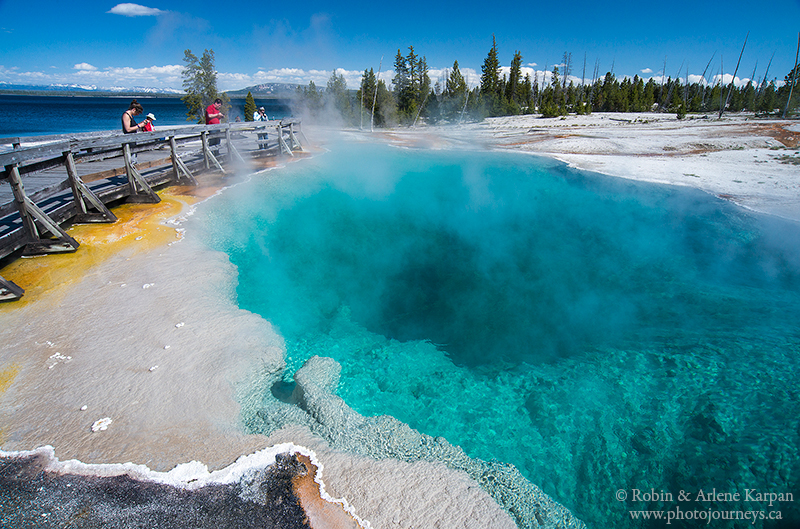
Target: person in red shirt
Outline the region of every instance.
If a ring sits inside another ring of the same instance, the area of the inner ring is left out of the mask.
[[[218,97],[213,103],[206,108],[206,123],[207,125],[220,123],[220,118],[224,118],[224,114],[220,110],[222,106],[222,101]]]
[[[152,122],[156,120],[156,119],[153,113],[148,113],[144,122],[144,124],[143,131],[148,132],[152,132],[154,129]]]

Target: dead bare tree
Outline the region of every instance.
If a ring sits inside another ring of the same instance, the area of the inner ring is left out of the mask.
[[[674,82],[670,82],[668,88],[668,93],[665,101],[664,102],[666,108],[670,104],[671,96],[672,92],[674,88],[675,84]],[[683,67],[683,62],[682,62],[677,74],[676,75],[676,81],[680,79],[680,71]]]
[[[371,112],[370,132],[374,132],[374,116],[377,98],[377,95],[379,83],[379,78],[381,71],[382,67],[382,63],[383,55],[380,60],[378,74],[376,78],[376,83]]]
[[[564,72],[562,84],[562,88],[566,90],[567,78],[569,75],[571,70],[572,54],[565,52],[563,57],[564,67]]]
[[[782,119],[785,119],[792,96],[797,74],[798,59],[800,56],[800,32],[798,35],[798,42],[796,54],[796,58],[794,67],[792,71],[792,76],[790,80],[790,89],[788,99],[782,115]]]
[[[723,114],[725,108],[728,104],[730,100],[731,95],[740,63],[746,44],[749,33],[748,31],[741,51],[739,57],[733,76],[724,105],[722,105],[720,109],[718,118],[721,118]]]
[[[756,74],[758,61],[756,61],[753,71],[753,72],[751,75],[749,84],[754,84],[755,76]]]
[[[759,84],[758,93],[757,91],[756,97],[760,97],[763,90],[768,84],[767,80],[770,67],[775,54],[774,51],[767,66],[763,80]]]
[[[587,56],[585,52],[583,67],[582,80],[582,85],[585,85],[586,64],[586,62]]]
[[[720,91],[720,98],[719,100],[720,110],[723,106],[724,80],[724,68],[723,57],[721,54],[720,71],[719,77]]]
[[[581,86],[580,95],[580,100],[579,100],[581,104],[584,103],[585,84],[586,64],[587,55],[585,51],[583,69]]]
[[[708,62],[706,67],[703,72],[702,77],[703,82],[707,84],[706,74],[712,62],[716,52],[713,53],[711,58]],[[702,95],[701,108],[705,108],[705,87],[702,91]]]
[[[688,63],[686,69],[686,74],[684,90],[684,108],[688,108],[688,103],[689,81],[689,70]]]

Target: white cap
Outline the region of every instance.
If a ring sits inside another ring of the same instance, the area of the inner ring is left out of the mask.
[[[154,121],[156,120],[156,118],[153,113],[148,113],[146,117],[151,120]]]

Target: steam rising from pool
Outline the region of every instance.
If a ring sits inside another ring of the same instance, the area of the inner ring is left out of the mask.
[[[261,176],[222,195],[200,218],[212,246],[228,253],[239,271],[238,304],[271,320],[287,341],[287,385],[293,372],[313,355],[334,357],[343,366],[338,395],[363,415],[389,414],[430,435],[444,437],[474,457],[511,463],[590,526],[620,525],[630,509],[659,508],[657,504],[618,503],[613,495],[618,489],[695,490],[711,488],[744,495],[744,488],[799,494],[800,460],[796,452],[800,434],[797,356],[800,346],[800,228],[797,224],[754,215],[698,191],[647,185],[577,172],[555,162],[516,154],[406,150],[371,144],[341,144],[324,155]],[[784,520],[800,518],[796,504],[781,505]],[[742,502],[726,509],[763,508],[761,504]]]

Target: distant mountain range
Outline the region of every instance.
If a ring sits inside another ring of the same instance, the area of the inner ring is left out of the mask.
[[[299,85],[287,83],[262,83],[264,84],[255,85],[238,90],[229,90],[225,92],[232,97],[245,97],[249,91],[254,96],[280,96],[287,97],[296,95],[296,90]]]
[[[65,84],[35,85],[13,84],[0,81],[0,92],[38,93],[64,93],[90,95],[131,95],[142,94],[165,95],[183,95],[184,91],[170,88],[135,87],[98,87],[94,85]],[[235,90],[230,90],[226,92],[230,97],[245,97],[248,91],[254,96],[269,97],[289,97],[295,95],[298,85],[286,83],[266,83]]]
[[[49,92],[84,93],[88,94],[97,93],[130,94],[142,94],[140,93],[174,95],[183,94],[183,91],[169,88],[135,87],[98,87],[94,85],[65,84],[35,85],[13,84],[5,82],[0,82],[0,91],[27,92]]]

